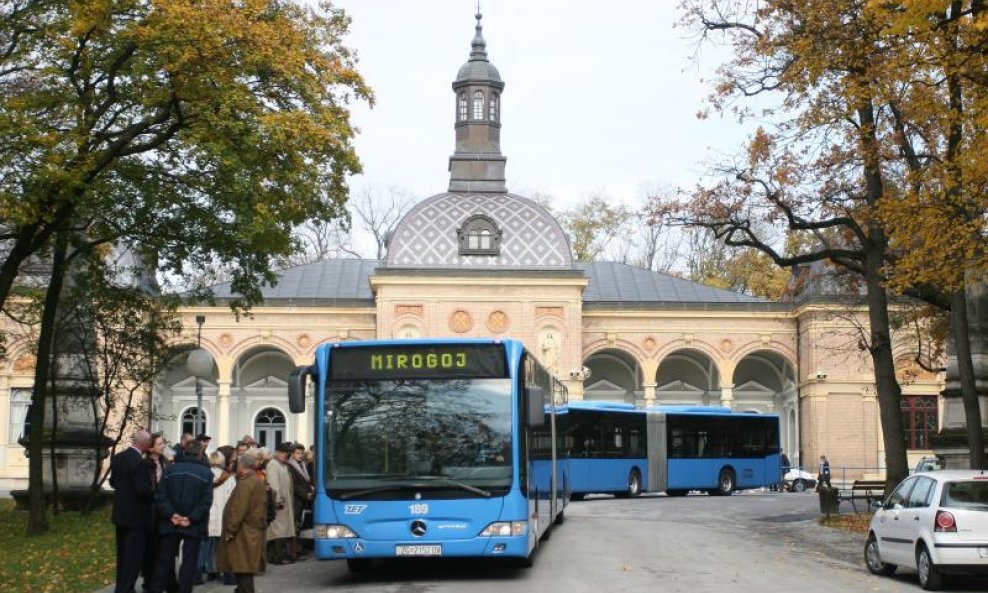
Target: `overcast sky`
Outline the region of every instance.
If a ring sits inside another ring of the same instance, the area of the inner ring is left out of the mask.
[[[581,0],[484,0],[483,25],[489,55],[506,84],[502,100],[502,151],[507,157],[507,188],[519,194],[549,194],[560,208],[600,191],[621,202],[634,202],[646,184],[691,187],[709,160],[735,150],[748,131],[729,118],[696,119],[696,114],[710,90],[712,73],[724,55],[707,46],[697,61],[692,59],[697,44],[682,28],[673,28],[679,19],[678,0],[613,0],[609,2]],[[454,95],[450,86],[460,66],[467,60],[473,34],[475,2],[470,0],[335,0],[354,19],[347,44],[358,52],[359,68],[376,95],[375,108],[356,107],[353,118],[361,131],[356,143],[365,173],[353,180],[353,189],[401,187],[422,198],[445,190],[448,183],[447,159],[454,147]]]

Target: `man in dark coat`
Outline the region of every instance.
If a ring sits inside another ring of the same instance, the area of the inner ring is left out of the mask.
[[[265,570],[265,541],[267,522],[267,497],[265,484],[261,478],[257,476],[255,470],[260,464],[259,451],[255,449],[248,449],[239,459],[237,471],[237,483],[224,509],[222,525],[222,534],[218,551],[217,565],[220,571],[235,573],[237,586],[236,593],[254,593],[254,575]]]
[[[132,438],[131,446],[126,450],[114,456],[111,462],[110,486],[115,490],[112,520],[116,528],[116,580],[115,593],[131,593],[141,570],[147,535],[151,527],[152,517],[153,486],[144,458],[144,452],[151,446],[151,435],[140,429]]]
[[[209,468],[202,463],[202,451],[200,443],[193,441],[187,445],[183,458],[165,470],[155,494],[155,502],[159,515],[158,523],[160,550],[151,593],[162,593],[167,585],[168,577],[181,544],[182,559],[178,582],[178,593],[191,593],[196,573],[200,544],[208,535],[208,524],[209,512],[212,502],[213,475]]]

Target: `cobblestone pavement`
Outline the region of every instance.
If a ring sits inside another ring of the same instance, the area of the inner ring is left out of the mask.
[[[646,591],[702,593],[718,591],[807,593],[920,591],[914,573],[905,572],[886,579],[868,574],[861,560],[864,537],[818,526],[818,499],[812,494],[753,492],[726,498],[699,496],[677,498],[646,496],[636,499],[593,498],[568,506],[565,524],[556,528],[538,551],[533,569],[520,569],[478,561],[418,561],[382,563],[369,575],[350,575],[344,563],[307,561],[287,566],[273,566],[255,581],[260,593],[289,593],[327,589],[349,592],[425,593],[439,592],[502,593],[506,588],[514,592],[616,593],[623,591]],[[949,583],[948,591],[988,591],[988,580],[967,579]],[[233,593],[233,588],[212,583],[196,588],[196,593]]]

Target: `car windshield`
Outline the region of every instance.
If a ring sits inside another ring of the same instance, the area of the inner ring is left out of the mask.
[[[941,506],[946,507],[988,511],[988,480],[977,481],[972,480],[968,481],[961,481],[949,482],[945,484],[943,498]]]
[[[343,381],[331,383],[328,392],[327,452],[324,475],[327,489],[336,498],[358,495],[370,498],[400,499],[418,494],[424,497],[471,497],[506,491],[511,486],[511,382],[505,379],[492,379]]]

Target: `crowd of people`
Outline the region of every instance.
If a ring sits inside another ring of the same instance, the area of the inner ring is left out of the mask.
[[[302,444],[280,443],[273,452],[259,446],[249,434],[234,446],[222,446],[209,451],[210,436],[185,434],[174,447],[167,447],[161,434],[141,430],[133,435],[130,448],[112,457],[110,483],[115,492],[112,520],[116,528],[116,593],[133,593],[140,576],[144,593],[189,593],[195,585],[214,579],[236,587],[235,593],[254,593],[253,576],[264,571],[267,564],[287,564],[307,559],[298,537],[314,494],[312,455]],[[180,567],[176,574],[176,559]]]

